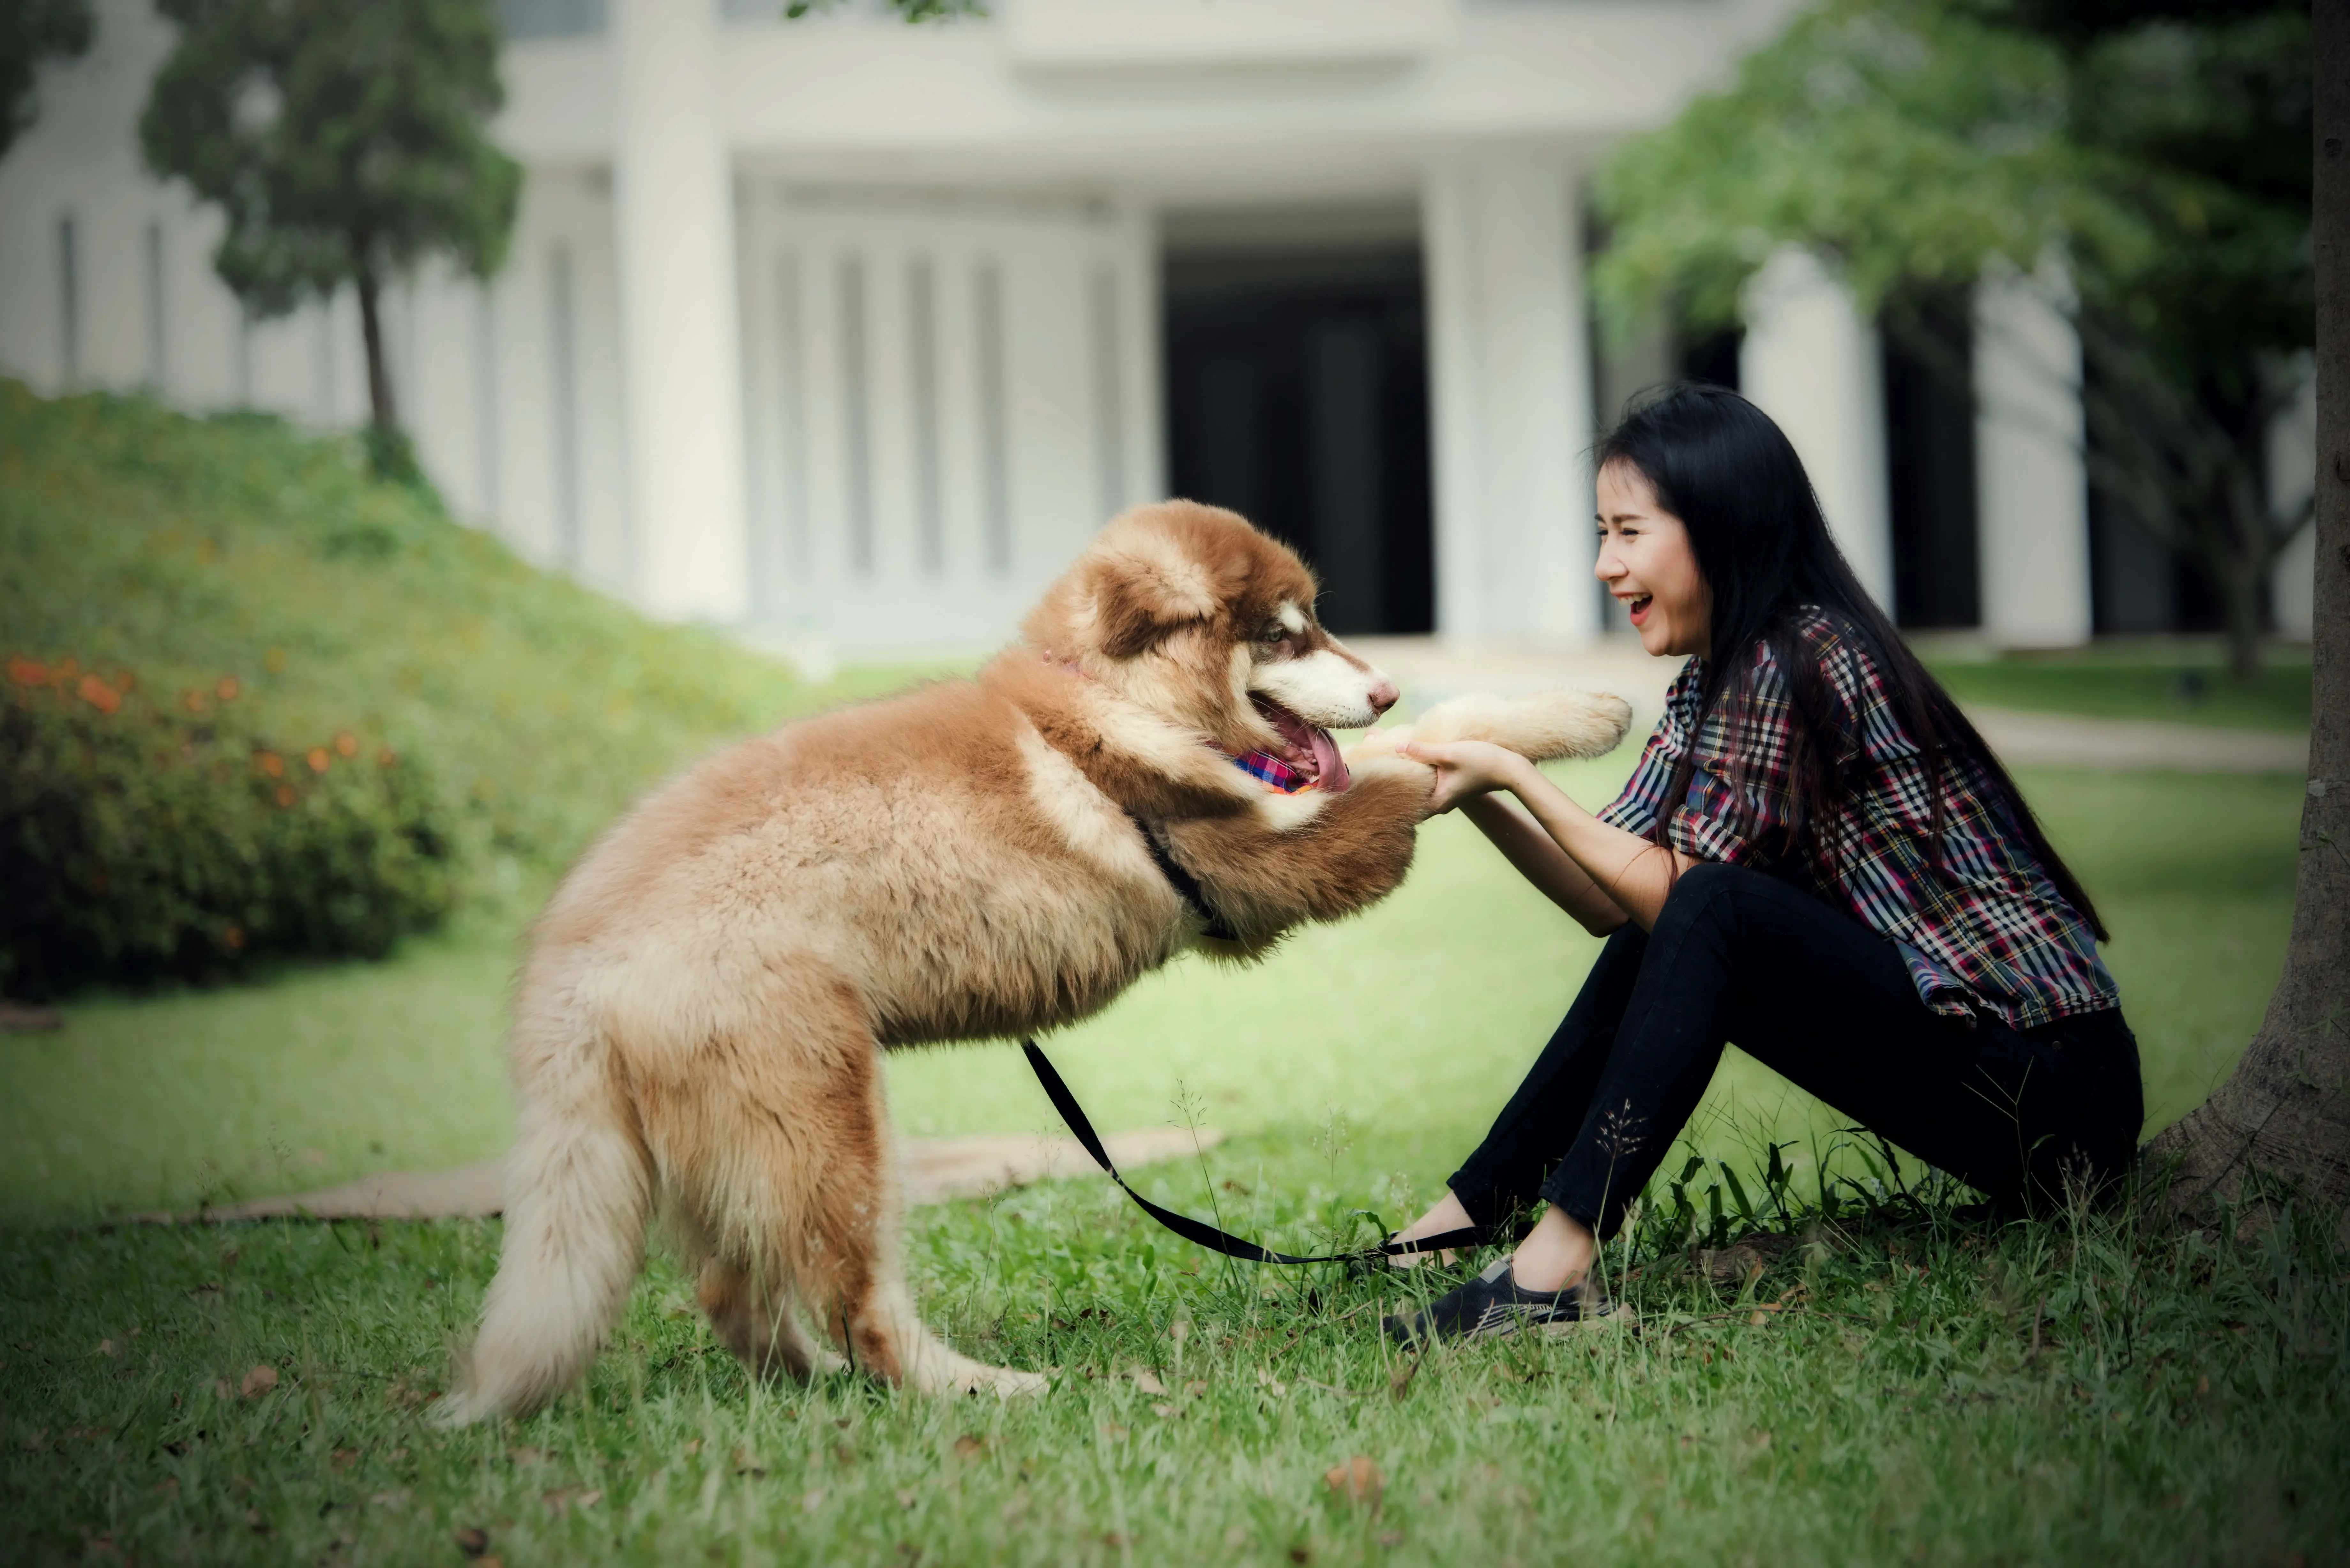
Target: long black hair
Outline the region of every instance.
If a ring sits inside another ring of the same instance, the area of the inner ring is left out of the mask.
[[[1840,829],[1852,783],[1838,730],[1838,704],[1816,650],[1806,646],[1804,626],[1816,614],[1876,665],[1898,724],[1918,746],[1931,797],[1930,860],[1939,869],[1948,762],[1970,760],[1994,792],[2054,887],[2101,940],[2108,934],[2077,878],[2055,852],[2011,776],[1944,689],[1919,662],[1863,587],[1833,540],[1814,491],[1792,444],[1770,417],[1732,390],[1701,383],[1679,383],[1640,394],[1595,450],[1596,468],[1623,462],[1648,481],[1659,506],[1684,523],[1701,576],[1711,590],[1711,642],[1690,746],[1679,761],[1650,836],[1661,846],[1694,773],[1696,738],[1718,707],[1725,710],[1729,756],[1741,755],[1741,731],[1756,721],[1754,683],[1743,678],[1758,647],[1766,648],[1787,685],[1791,709],[1790,810],[1779,842],[1760,846],[1798,866],[1822,861],[1837,875],[1843,850]]]

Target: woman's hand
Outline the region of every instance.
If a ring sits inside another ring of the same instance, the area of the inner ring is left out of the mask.
[[[1520,754],[1488,742],[1463,741],[1447,743],[1413,742],[1404,747],[1402,754],[1432,766],[1437,772],[1427,809],[1431,815],[1448,812],[1466,799],[1498,790],[1513,789],[1534,766]]]

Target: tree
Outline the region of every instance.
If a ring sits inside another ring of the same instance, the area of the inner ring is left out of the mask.
[[[50,60],[78,57],[88,50],[95,29],[88,0],[0,0],[0,158],[34,122],[38,112],[37,77],[41,67]]]
[[[2147,1153],[2168,1175],[2171,1203],[2191,1215],[2215,1199],[2242,1197],[2247,1175],[2278,1180],[2337,1214],[2350,1192],[2350,0],[2317,0],[2314,8],[2315,361],[2318,405],[2314,717],[2309,778],[2302,821],[2294,917],[2284,971],[2260,1031],[2231,1077],[2202,1106],[2153,1140]]]
[[[430,255],[444,255],[476,276],[490,276],[504,261],[519,199],[520,168],[488,140],[483,129],[504,99],[496,63],[502,36],[485,0],[157,0],[159,9],[182,29],[178,44],[155,78],[139,130],[147,163],[161,176],[180,178],[225,212],[228,227],[213,259],[220,276],[255,318],[268,318],[352,286],[359,301],[371,410],[370,446],[380,473],[414,474],[383,349],[380,303],[385,285]]]
[[[1608,169],[1597,194],[1615,241],[1596,272],[1603,306],[1619,323],[1669,297],[1700,327],[1734,322],[1743,283],[1774,248],[1794,242],[1823,254],[1895,337],[1960,379],[1965,371],[1922,303],[1968,286],[1991,266],[2064,282],[2051,296],[2080,330],[2090,481],[2166,544],[2189,553],[2220,592],[2237,672],[2256,670],[2264,584],[2273,562],[2307,518],[2275,519],[2265,486],[2265,435],[2277,411],[2300,390],[2300,358],[2310,344],[2308,12],[2296,6],[2210,0],[1828,0],[1746,61],[1730,91],[1697,101],[1671,126],[1628,147]]]

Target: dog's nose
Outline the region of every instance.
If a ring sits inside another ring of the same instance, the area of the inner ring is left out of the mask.
[[[1367,699],[1376,714],[1383,715],[1400,699],[1399,691],[1392,681],[1382,677],[1368,693]]]

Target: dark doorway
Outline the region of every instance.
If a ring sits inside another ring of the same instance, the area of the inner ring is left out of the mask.
[[[1329,628],[1343,633],[1421,633],[1433,629],[1432,524],[1425,324],[1420,261],[1416,244],[1334,247],[1170,246],[1164,264],[1169,472],[1175,493],[1234,509],[1295,547],[1315,568],[1326,589],[1317,613]]]
[[[1679,374],[1687,380],[1708,383],[1736,390],[1740,388],[1739,360],[1744,334],[1742,327],[1711,329],[1702,334],[1684,334],[1679,345]]]
[[[1974,419],[1970,370],[1971,327],[1964,295],[1892,301],[1880,328],[1894,592],[1893,616],[1899,627],[1918,628],[1970,628],[1981,624]]]

